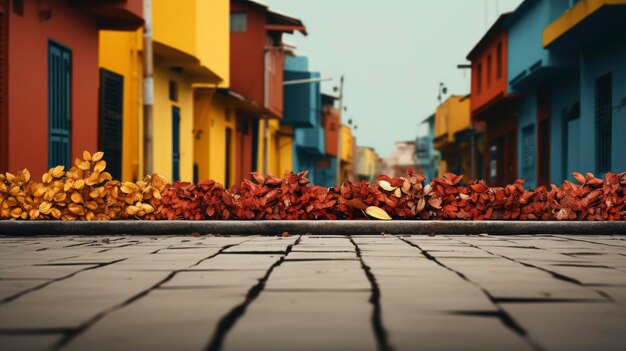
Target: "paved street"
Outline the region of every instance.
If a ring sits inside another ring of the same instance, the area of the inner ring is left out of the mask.
[[[220,236],[0,237],[0,348],[4,350],[366,350],[591,350],[626,350],[626,236],[377,236],[301,236],[279,237],[245,236],[232,237]]]

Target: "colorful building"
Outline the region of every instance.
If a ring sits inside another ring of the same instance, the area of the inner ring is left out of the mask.
[[[478,160],[477,165],[481,171],[477,173],[477,177],[486,179],[491,186],[510,184],[517,178],[517,134],[516,95],[510,93],[508,86],[508,47],[507,32],[503,24],[510,14],[503,14],[490,28],[469,53],[467,58],[471,63],[471,100],[470,105],[472,122],[476,124],[481,123],[485,124],[484,142],[476,142],[477,147],[482,147],[486,156],[482,162]]]
[[[519,164],[517,176],[526,179],[526,184],[531,187],[559,183],[564,179],[570,178],[573,171],[594,172],[600,175],[608,171],[619,171],[626,168],[626,156],[619,152],[626,144],[623,138],[616,137],[626,126],[622,117],[625,112],[623,100],[626,95],[624,60],[626,56],[626,42],[624,42],[626,1],[579,0],[573,1],[526,0],[501,23],[508,34],[507,66],[508,74],[508,91],[517,98],[514,104],[514,113],[509,114],[509,120],[517,124],[517,149],[515,153]]]
[[[415,139],[410,141],[399,141],[395,143],[395,149],[384,161],[383,167],[384,171],[382,173],[392,177],[406,176],[409,168],[416,170],[419,166],[417,162]]]
[[[106,137],[107,124],[99,119],[98,38],[100,29],[135,30],[143,24],[141,0],[125,0],[101,2],[47,1],[26,0],[20,1],[5,1],[0,1],[0,66],[0,171],[27,168],[34,174],[44,173],[50,166],[61,164],[68,166],[85,150],[96,150]],[[113,95],[108,102],[120,98]]]
[[[354,153],[354,149],[355,141],[352,135],[351,128],[345,124],[341,124],[340,129],[340,147],[339,151],[340,155],[340,163],[339,178],[336,184],[341,184],[345,180],[355,180],[353,175],[354,175],[353,165]]]
[[[441,152],[441,161],[439,167],[438,173],[443,174],[447,172],[464,175],[464,180],[471,179],[473,174],[472,169],[472,159],[476,165],[477,154],[476,150],[472,151],[472,146],[471,139],[466,136],[473,134],[473,129],[470,114],[470,97],[452,95],[445,101],[438,106],[435,115],[435,132],[434,147]]]
[[[419,167],[417,171],[421,171],[428,180],[438,176],[438,172],[441,155],[440,151],[439,151],[434,148],[435,131],[435,114],[433,114],[421,122],[422,124],[426,124],[427,130],[427,135],[423,136],[418,136],[416,139],[416,155]]]
[[[234,175],[235,183],[248,176],[251,171],[256,170],[265,173],[271,170],[280,173],[290,167],[288,146],[291,142],[291,129],[282,127],[271,119],[283,119],[283,79],[286,50],[282,40],[282,34],[298,31],[306,35],[306,29],[299,19],[273,11],[261,2],[249,0],[231,0],[230,17],[230,91],[242,97],[245,104],[240,104],[234,108],[232,117],[235,122],[234,138],[236,146]]]
[[[293,170],[297,172],[307,170],[309,171],[309,178],[313,184],[330,187],[335,185],[337,173],[337,157],[338,129],[338,111],[334,108],[335,98],[331,96],[321,94],[319,81],[320,73],[309,71],[308,58],[300,56],[287,56],[284,74],[286,84],[284,88],[285,98],[284,118],[281,124],[290,126],[293,130],[294,139],[293,150]]]
[[[380,158],[376,152],[372,147],[364,147],[358,146],[358,161],[357,180],[365,180],[369,182],[375,182],[375,178],[377,174],[379,160]]]
[[[600,176],[608,171],[621,172],[626,171],[626,139],[623,134],[626,129],[626,29],[626,0],[581,0],[561,7],[554,20],[543,29],[541,40],[542,48],[565,63],[548,83],[549,94],[550,131],[546,142],[539,137],[538,143],[549,143],[550,178],[552,182],[559,183],[563,179],[570,178],[573,171],[583,172],[590,171]],[[565,61],[564,57],[572,58]]]

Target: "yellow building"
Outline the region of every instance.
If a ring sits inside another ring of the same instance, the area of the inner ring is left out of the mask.
[[[200,177],[211,177],[224,183],[228,172],[218,169],[226,167],[225,154],[226,130],[235,126],[228,118],[227,99],[216,98],[218,88],[228,88],[229,81],[229,0],[190,0],[184,1],[152,0],[154,106],[153,119],[153,138],[154,172],[162,174],[173,180],[196,180]],[[143,89],[142,32],[130,33],[110,31],[100,31],[100,66],[123,77],[124,85],[124,118],[123,169],[122,176],[124,180],[136,179],[143,174],[142,123]],[[214,162],[214,171],[210,167],[210,162]]]
[[[358,147],[358,168],[357,175],[359,180],[366,180],[370,182],[374,182],[377,170],[377,166],[380,158],[376,152],[372,147]]]
[[[451,96],[438,106],[435,115],[435,128],[434,143],[435,149],[441,151],[442,157],[439,167],[439,174],[443,174],[447,172],[464,175],[464,180],[470,179],[471,175],[471,155],[470,140],[467,135],[473,133],[470,112],[470,96]]]
[[[121,82],[122,100],[122,151],[121,174],[115,176],[125,180],[136,180],[142,177],[141,165],[142,145],[142,125],[143,107],[142,88],[143,62],[141,57],[143,49],[143,30],[133,32],[102,30],[99,36],[99,55],[101,83],[101,91],[106,84],[115,86]]]
[[[340,130],[340,172],[339,170],[340,178],[336,184],[341,184],[345,179],[351,180],[353,172],[352,168],[354,148],[354,139],[352,135],[350,127],[342,123]]]
[[[286,172],[293,170],[293,126],[281,124],[279,119],[269,119],[268,127],[268,168],[267,172],[277,176],[282,176]],[[264,132],[265,120],[261,119],[259,122],[257,164],[257,170],[262,174],[267,173],[263,168],[263,159],[265,150],[264,141]]]

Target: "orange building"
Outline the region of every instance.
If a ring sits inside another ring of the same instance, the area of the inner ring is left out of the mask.
[[[1,55],[0,96],[0,171],[27,168],[34,174],[42,173],[53,165],[61,164],[69,166],[73,158],[79,156],[83,150],[96,150],[98,146],[99,125],[98,112],[99,101],[98,50],[99,29],[135,30],[143,24],[142,14],[143,0],[123,0],[79,2],[66,0],[52,1],[22,0],[18,1],[0,0],[0,51]]]
[[[479,41],[466,58],[471,61],[471,116],[473,123],[485,123],[485,139],[484,143],[485,153],[484,161],[482,166],[490,185],[512,184],[517,175],[517,120],[514,116],[516,107],[515,98],[509,91],[508,86],[507,56],[508,36],[503,24],[509,15],[505,14],[499,18]]]

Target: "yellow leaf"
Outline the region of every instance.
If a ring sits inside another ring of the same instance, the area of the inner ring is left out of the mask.
[[[91,165],[90,165],[89,161],[81,161],[81,162],[77,164],[77,167],[82,170],[85,171],[85,170],[89,170]]]
[[[48,183],[52,181],[52,177],[49,173],[45,173],[42,175],[42,179],[43,183]]]
[[[71,199],[73,202],[78,204],[83,202],[83,198],[81,194],[76,192],[71,195]]]
[[[386,211],[385,211],[381,208],[374,206],[370,206],[366,208],[365,212],[367,215],[377,219],[386,220],[391,220],[392,218],[388,215]]]
[[[40,212],[43,214],[47,214],[51,212],[51,205],[49,202],[45,201],[40,204],[38,208],[39,212]]]
[[[381,188],[386,191],[393,191],[398,187],[392,187],[390,183],[388,181],[382,180],[378,183]]]
[[[80,190],[84,188],[85,184],[85,181],[81,179],[77,180],[73,183],[74,190],[75,189]]]
[[[91,158],[93,162],[97,162],[101,160],[103,157],[104,153],[100,151],[99,151],[95,153],[94,153]]]
[[[63,176],[64,174],[64,170],[65,166],[61,165],[60,165],[53,168],[51,174],[54,178],[59,178]]]
[[[399,198],[403,197],[402,196],[402,193],[400,188],[396,188],[394,192],[394,195]]]
[[[84,150],[82,155],[84,160],[89,161],[90,161],[92,157],[90,153],[86,150]]]
[[[62,214],[60,210],[55,208],[50,211],[51,215],[56,219],[57,219],[61,218]]]
[[[99,172],[103,172],[106,167],[106,161],[102,160],[99,160],[94,167],[94,171],[95,170]]]

